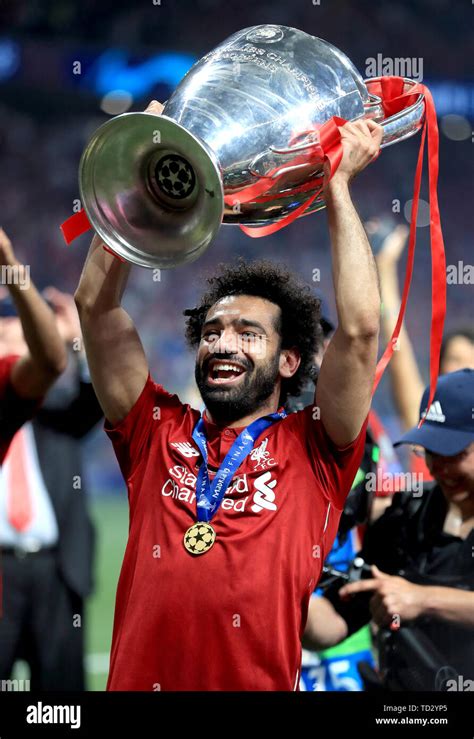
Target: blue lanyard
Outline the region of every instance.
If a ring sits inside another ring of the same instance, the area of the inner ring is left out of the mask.
[[[193,431],[192,437],[200,450],[203,460],[199,470],[196,487],[197,507],[197,513],[198,521],[209,522],[218,510],[228,486],[235,472],[253,448],[255,442],[262,432],[274,423],[287,416],[283,409],[281,412],[270,414],[254,421],[239,434],[220,466],[211,484],[208,469],[208,462],[207,441],[204,430],[204,422],[201,416]]]

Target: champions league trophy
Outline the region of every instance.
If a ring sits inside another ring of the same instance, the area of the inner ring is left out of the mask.
[[[316,135],[319,128],[334,116],[350,121],[364,118],[378,121],[384,128],[382,147],[410,137],[422,127],[424,119],[424,94],[414,95],[414,103],[393,116],[385,116],[381,98],[369,91],[374,80],[364,81],[346,55],[330,44],[296,29],[275,25],[261,25],[239,31],[201,59],[190,70],[165,105],[162,116],[144,112],[121,114],[101,126],[93,135],[84,152],[80,163],[80,189],[83,206],[91,225],[114,253],[129,261],[145,267],[169,268],[197,259],[215,238],[221,222],[256,228],[281,221],[316,194],[304,214],[324,208],[324,196],[321,191],[324,157]],[[405,79],[405,93],[416,83]]]

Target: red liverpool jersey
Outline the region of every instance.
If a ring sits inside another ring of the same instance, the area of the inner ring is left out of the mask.
[[[108,690],[172,691],[177,690],[297,690],[301,655],[300,639],[305,626],[309,598],[319,578],[323,562],[335,539],[340,515],[363,454],[366,422],[354,443],[341,450],[330,441],[320,420],[314,420],[311,406],[272,425],[263,432],[235,474],[212,521],[217,540],[209,552],[196,556],[187,552],[183,544],[184,533],[196,520],[196,482],[201,455],[191,436],[200,414],[148,378],[140,397],[125,419],[113,427],[106,421],[105,428],[112,441],[128,490],[130,513],[129,536],[117,589]],[[204,417],[211,478],[243,428],[219,428]]]

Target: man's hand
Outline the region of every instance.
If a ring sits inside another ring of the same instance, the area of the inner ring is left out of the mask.
[[[60,291],[54,287],[50,286],[43,291],[43,297],[47,300],[54,310],[58,330],[62,338],[67,344],[71,344],[77,339],[81,339],[81,327],[78,313],[73,296]]]
[[[370,607],[373,619],[380,626],[390,626],[393,622],[394,617],[398,616],[401,621],[414,620],[425,613],[427,588],[423,586],[414,584],[399,576],[392,576],[382,572],[373,564],[372,569],[373,579],[362,580],[345,586],[339,591],[340,597],[344,599],[363,592],[374,592],[370,602]]]
[[[409,229],[407,225],[403,224],[398,224],[384,240],[382,245],[376,256],[376,262],[379,270],[386,268],[395,268],[399,261],[405,247],[409,233]]]
[[[144,112],[151,113],[158,115],[162,113],[164,106],[164,105],[159,102],[155,100],[152,100],[149,104]]]
[[[4,230],[0,227],[0,266],[12,266],[18,263],[15,257],[12,245],[10,240]]]
[[[371,120],[360,120],[353,122],[348,122],[340,129],[341,141],[343,149],[343,154],[341,162],[330,183],[343,182],[347,184],[379,155],[383,132],[383,127]]]

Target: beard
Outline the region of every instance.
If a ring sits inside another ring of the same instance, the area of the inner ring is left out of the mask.
[[[221,387],[207,384],[209,362],[212,358],[230,362],[235,361],[244,364],[241,359],[235,356],[215,354],[205,360],[202,366],[195,364],[195,380],[203,401],[216,423],[227,425],[253,413],[261,407],[274,391],[279,372],[279,351],[265,363],[257,366],[245,363],[246,371],[237,386]]]

